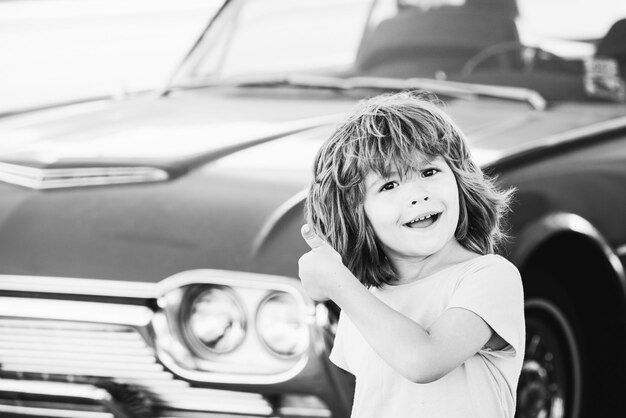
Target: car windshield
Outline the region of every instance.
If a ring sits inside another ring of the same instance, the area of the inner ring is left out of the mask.
[[[327,88],[363,87],[381,80],[429,79],[444,83],[517,87],[535,91],[550,100],[602,100],[625,101],[624,75],[626,71],[626,2],[620,0],[424,0],[233,0],[226,3],[183,64],[173,82],[173,87],[181,88],[225,84],[246,86],[257,85],[288,85]],[[340,81],[356,79],[361,83],[344,84]]]

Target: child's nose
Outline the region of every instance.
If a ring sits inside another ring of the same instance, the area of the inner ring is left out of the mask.
[[[421,201],[428,201],[429,199],[428,195],[423,197],[419,198],[415,200],[412,200],[411,203],[412,206],[415,205]]]
[[[426,184],[425,184],[419,179],[412,179],[409,185],[405,188],[411,207],[419,203],[427,201],[429,199],[430,191]]]

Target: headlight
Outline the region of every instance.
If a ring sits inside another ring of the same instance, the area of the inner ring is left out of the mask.
[[[324,334],[317,332],[324,315],[320,315],[320,307],[307,297],[297,281],[290,277],[244,272],[204,269],[181,272],[161,282],[156,292],[158,307],[152,319],[157,353],[164,366],[182,378],[194,382],[258,385],[282,384],[296,378],[311,362],[310,354],[315,355],[310,345],[314,342],[324,343]]]
[[[296,356],[303,353],[307,349],[309,341],[308,325],[300,307],[293,296],[284,292],[276,292],[271,294],[262,301],[258,309],[256,319],[257,332],[261,340],[270,351],[282,357],[289,357]]]
[[[210,354],[224,354],[232,351],[243,342],[246,331],[246,325],[245,314],[234,293],[227,288],[216,286],[203,290],[193,298],[188,311],[187,339],[198,354],[207,354],[207,349]]]

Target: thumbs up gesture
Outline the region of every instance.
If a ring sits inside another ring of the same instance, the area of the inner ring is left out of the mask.
[[[342,262],[340,254],[331,246],[313,232],[313,230],[306,224],[301,228],[301,233],[311,250],[303,255],[299,260],[299,274],[304,288],[311,298],[318,301],[333,299],[336,292],[341,289],[343,281],[350,277],[355,278],[352,274]]]

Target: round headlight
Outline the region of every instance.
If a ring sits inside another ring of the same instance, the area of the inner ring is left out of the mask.
[[[299,355],[306,351],[309,343],[309,336],[308,325],[302,312],[296,300],[292,295],[282,292],[277,292],[271,294],[263,300],[258,309],[256,320],[257,333],[264,344],[271,352],[282,357],[291,357]]]
[[[213,287],[202,291],[192,300],[188,313],[187,333],[192,346],[201,353],[206,350],[214,354],[222,354],[230,352],[236,348],[242,343],[245,336],[246,328],[245,314],[234,293],[227,288]]]

